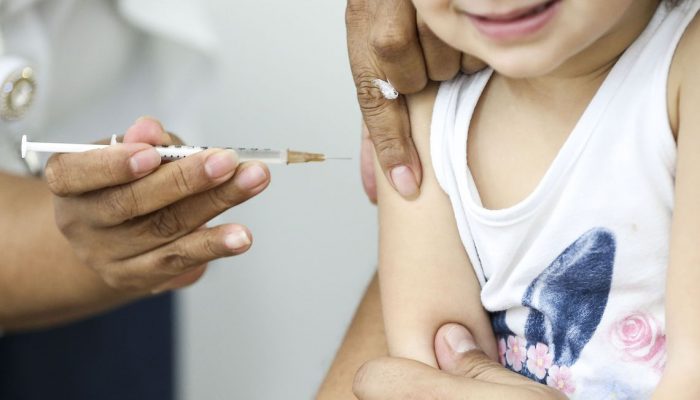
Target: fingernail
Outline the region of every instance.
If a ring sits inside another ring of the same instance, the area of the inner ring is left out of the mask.
[[[222,150],[211,155],[206,159],[204,167],[206,174],[213,179],[221,177],[234,171],[238,163],[238,158],[236,153],[231,150]]]
[[[418,186],[414,175],[410,169],[403,164],[392,169],[390,173],[391,179],[394,185],[394,186],[401,196],[408,198],[415,196],[418,192]]]
[[[159,166],[161,162],[161,158],[158,152],[154,148],[149,148],[138,152],[131,156],[129,161],[130,167],[133,173],[138,174],[150,171],[154,169]]]
[[[475,341],[469,332],[462,325],[454,325],[449,329],[445,335],[445,340],[447,344],[454,353],[461,354],[477,348]]]
[[[262,168],[258,165],[252,165],[247,167],[241,171],[237,174],[234,181],[235,185],[244,190],[250,190],[255,188],[261,185],[267,178],[267,176]]]
[[[247,233],[243,230],[238,230],[230,233],[226,236],[224,241],[226,246],[231,250],[238,250],[247,246],[251,244],[250,238],[249,238]]]

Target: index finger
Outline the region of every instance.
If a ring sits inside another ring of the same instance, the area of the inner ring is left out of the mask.
[[[370,50],[369,35],[370,12],[367,0],[348,0],[346,15],[348,49],[352,72],[357,91],[358,99],[363,117],[372,138],[380,165],[395,189],[405,197],[411,197],[417,194],[422,175],[422,171],[418,155],[410,135],[410,125],[405,99],[387,100],[373,83],[375,79],[387,79],[381,70],[373,52]]]
[[[414,93],[423,89],[428,81],[423,53],[419,39],[416,23],[416,11],[410,0],[369,0],[368,18],[370,46],[387,78],[400,93]]]
[[[450,375],[419,362],[405,359],[385,357],[365,363],[357,372],[353,386],[353,393],[361,400],[402,400],[407,398],[453,400],[476,400],[498,398],[527,400],[564,399],[563,395],[553,389],[522,377],[528,384],[512,385],[500,383],[494,383],[458,376]]]
[[[88,192],[128,183],[144,176],[159,166],[161,162],[160,154],[150,145],[145,143],[126,143],[112,145],[105,148],[81,153],[70,153],[54,154],[49,160],[45,169],[45,177],[50,190],[58,196],[64,197],[77,195]]]
[[[444,400],[473,398],[471,397],[448,397],[445,389],[455,377],[451,376],[422,363],[412,360],[398,358],[384,357],[366,362],[357,372],[353,384],[353,393],[361,400],[401,400],[409,398],[422,399],[440,399]],[[470,396],[467,391],[462,396]]]

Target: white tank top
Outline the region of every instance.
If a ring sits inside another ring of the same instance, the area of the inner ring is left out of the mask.
[[[661,375],[666,359],[664,295],[674,195],[676,148],[667,115],[667,79],[673,55],[681,36],[700,7],[700,0],[687,0],[671,10],[662,3],[641,36],[626,50],[600,87],[534,191],[520,203],[506,209],[490,210],[483,207],[467,164],[467,135],[474,108],[493,71],[488,70],[469,76],[461,76],[440,86],[434,107],[431,131],[431,154],[438,181],[451,200],[459,232],[482,287],[481,298],[486,309],[490,311],[502,361],[506,367],[542,383],[555,386],[574,399],[649,399]]]

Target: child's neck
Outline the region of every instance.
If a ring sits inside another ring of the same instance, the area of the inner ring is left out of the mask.
[[[518,97],[524,97],[530,101],[536,101],[544,106],[560,104],[561,100],[593,96],[621,55],[636,39],[646,27],[659,5],[659,1],[641,1],[633,5],[628,13],[610,32],[551,72],[543,76],[531,78],[510,78],[502,75],[498,75],[510,90],[512,95]]]

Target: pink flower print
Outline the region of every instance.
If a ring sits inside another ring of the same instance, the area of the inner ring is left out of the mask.
[[[507,339],[507,349],[505,355],[508,365],[512,366],[513,370],[517,372],[521,371],[526,358],[526,342],[524,338],[519,337],[510,335]]]
[[[553,358],[553,354],[549,352],[548,346],[542,343],[537,343],[537,344],[528,348],[527,353],[527,369],[539,379],[544,379],[548,369],[552,366]]]
[[[573,394],[575,390],[575,386],[571,372],[569,368],[565,366],[560,366],[554,365],[549,368],[547,377],[546,382],[548,386],[553,387],[568,395]]]
[[[613,326],[611,332],[611,341],[614,347],[621,351],[623,360],[641,363],[649,363],[657,372],[662,373],[666,358],[665,334],[662,333],[659,325],[653,317],[645,313],[634,313],[616,322]]]
[[[505,339],[501,338],[498,342],[498,348],[499,360],[501,364],[505,366],[506,364],[505,356],[506,352],[506,344]]]

